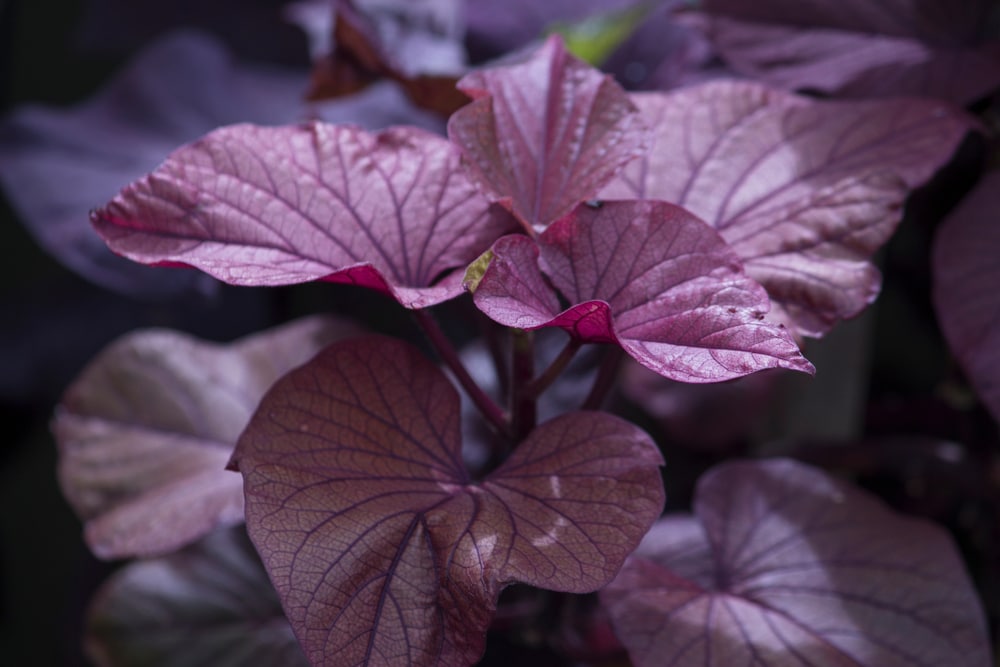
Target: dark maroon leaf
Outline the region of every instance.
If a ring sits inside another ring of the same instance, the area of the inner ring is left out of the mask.
[[[309,358],[326,343],[356,331],[355,327],[327,318],[309,318],[223,346],[199,341],[179,333],[162,330],[141,330],[122,337],[94,359],[64,395],[52,426],[60,448],[59,475],[62,490],[78,515],[85,520],[85,536],[89,546],[101,559],[168,553],[219,526],[243,521],[242,479],[224,469],[238,437],[264,393],[277,378]]]
[[[115,195],[122,186],[154,168],[171,150],[221,125],[245,120],[265,124],[294,122],[309,114],[340,122],[352,119],[372,128],[404,121],[427,126],[427,118],[418,114],[391,88],[379,87],[357,97],[309,110],[300,101],[307,80],[301,73],[276,69],[252,68],[235,62],[214,40],[192,33],[180,33],[153,44],[90,101],[68,110],[54,110],[32,106],[19,108],[0,123],[0,184],[19,217],[41,246],[76,272],[99,285],[130,294],[163,295],[212,284],[208,278],[192,272],[162,272],[138,265],[111,254],[88,222],[86,212]]]
[[[946,665],[986,667],[992,662],[982,610],[952,541],[942,529],[930,523],[898,515],[866,493],[801,464],[787,460],[728,463],[709,472],[698,484],[694,518],[671,517],[654,527],[617,579],[601,593],[618,633],[637,667],[758,665],[872,667]]]
[[[822,337],[837,321],[856,315],[877,296],[881,276],[868,259],[892,233],[901,216],[903,203],[909,192],[925,181],[946,162],[974,121],[943,102],[911,99],[863,102],[822,102],[777,91],[750,82],[711,82],[671,93],[642,93],[632,95],[654,131],[653,145],[646,158],[632,162],[601,196],[661,199],[679,204],[713,225],[744,261],[747,273],[766,287],[774,307],[774,317],[800,336]]]
[[[356,0],[338,0],[327,4],[327,10],[334,8],[332,48],[325,48],[316,60],[309,97],[316,100],[355,92],[384,76],[396,80],[418,106],[434,110],[446,116],[467,102],[468,98],[455,88],[455,82],[466,70],[462,23],[460,19],[460,3],[456,0],[382,0],[373,3]]]
[[[804,29],[798,26],[775,23],[751,23],[716,17],[711,23],[711,37],[718,53],[734,71],[784,88],[815,91],[846,97],[882,97],[917,95],[940,98],[962,104],[970,103],[984,96],[1000,85],[1000,44],[990,44],[944,48],[910,38],[822,28]]]
[[[112,202],[92,215],[94,226],[114,251],[143,264],[192,265],[226,282],[241,285],[282,285],[318,280],[358,284],[388,294],[408,308],[422,308],[460,295],[462,274],[441,275],[472,260],[511,225],[508,218],[490,215],[489,204],[461,174],[458,154],[446,140],[416,128],[393,128],[374,135],[355,127],[315,122],[303,125],[269,128],[241,125],[219,129],[191,145],[178,149],[152,174],[126,187]]]
[[[283,614],[278,598],[242,527],[212,533],[197,544],[165,557],[135,562],[116,572],[99,590],[88,609],[85,648],[89,658],[102,667],[307,667],[307,662]]]
[[[713,382],[732,378],[767,368],[778,367],[813,372],[788,332],[764,319],[769,300],[759,285],[745,275],[739,259],[715,231],[683,209],[664,202],[622,201],[580,206],[569,216],[552,224],[535,241],[524,236],[507,236],[492,246],[492,259],[478,282],[469,283],[477,306],[493,319],[508,326],[528,329],[559,326],[583,341],[616,343],[643,365],[664,376],[684,382]],[[573,305],[564,310],[548,281]]]
[[[572,413],[545,423],[530,434],[503,465],[478,483],[471,480],[461,460],[459,397],[442,373],[414,348],[393,338],[367,337],[334,345],[277,383],[264,399],[238,445],[232,461],[245,477],[248,528],[306,653],[315,665],[456,665],[473,663],[483,651],[485,633],[501,589],[514,581],[567,592],[592,591],[607,583],[662,509],[662,486],[657,468],[663,459],[647,435],[629,423],[604,413]]]
[[[933,295],[939,323],[953,352],[984,403],[996,419],[1000,422],[1000,293],[997,288],[1000,283],[1000,226],[997,219],[1000,208],[1000,171],[988,172],[976,187],[949,216],[939,229],[933,251],[934,288]]]
[[[567,214],[580,202],[594,195],[627,161],[642,154],[646,144],[646,131],[626,93],[611,79],[567,53],[559,37],[553,37],[524,60],[467,74],[457,85],[476,101],[455,113],[448,122],[449,137],[462,148],[472,174],[491,200],[502,203],[530,229],[539,229]]]

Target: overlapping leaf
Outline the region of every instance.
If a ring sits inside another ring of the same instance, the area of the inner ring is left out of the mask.
[[[228,347],[202,342],[179,333],[160,330],[137,331],[118,340],[94,360],[67,391],[52,426],[60,448],[59,475],[62,490],[75,510],[85,521],[85,537],[93,552],[103,559],[167,553],[194,540],[218,526],[243,521],[242,480],[225,468],[236,442],[262,395],[279,376],[306,360],[327,343],[356,329],[328,318],[309,318],[250,337]]]
[[[94,225],[113,250],[143,264],[192,265],[226,282],[241,285],[281,285],[317,280],[353,283],[385,292],[409,308],[420,308],[452,298],[461,292],[461,275],[441,275],[472,260],[510,226],[507,217],[491,215],[488,203],[460,173],[457,153],[446,140],[415,128],[398,127],[374,135],[358,128],[314,122],[306,125],[271,128],[241,125],[222,128],[173,153],[155,172],[125,188],[112,202],[92,215]]]
[[[89,657],[100,667],[303,667],[309,666],[282,611],[278,598],[242,527],[219,531],[179,552],[158,558],[137,561],[116,572],[99,590],[88,609],[85,649]]]
[[[708,382],[729,379],[767,368],[778,367],[812,371],[787,331],[765,319],[769,299],[760,286],[745,274],[737,256],[714,230],[681,208],[661,201],[606,202],[598,207],[583,205],[545,230],[536,241],[523,236],[507,236],[493,245],[491,260],[477,282],[470,283],[477,306],[495,320],[505,325],[527,329],[558,325],[583,341],[616,343],[640,363],[666,377],[685,382]],[[565,311],[548,281],[572,304]]]
[[[314,665],[469,665],[482,654],[485,631],[502,587],[516,581],[563,591],[582,592],[597,589],[609,580],[661,510],[664,495],[657,467],[662,461],[654,443],[635,426],[604,413],[571,413],[537,427],[501,467],[476,484],[461,463],[459,397],[442,373],[413,347],[398,340],[369,337],[335,344],[277,383],[264,399],[237,446],[232,462],[245,477],[248,530],[280,595],[297,636]]]
[[[696,518],[670,518],[654,528],[616,580],[600,594],[636,667],[722,667],[745,664],[796,666],[892,667],[938,665],[985,667],[991,663],[982,609],[951,540],[943,530],[926,522],[899,516],[868,495],[802,464],[786,461],[728,463],[710,472],[699,484],[695,506]]]
[[[472,174],[489,198],[504,205],[530,230],[539,230],[568,213],[580,202],[593,196],[626,162],[640,155],[645,148],[647,133],[632,102],[616,82],[567,53],[559,37],[553,37],[523,61],[472,72],[459,81],[459,87],[476,101],[454,113],[448,124],[449,137],[461,147]]]
[[[877,296],[881,278],[868,259],[891,234],[901,217],[904,198],[946,162],[973,123],[968,117],[944,103],[913,99],[866,102],[818,102],[746,82],[715,82],[666,94],[650,93],[632,95],[655,134],[649,155],[630,164],[602,195],[609,197],[645,197],[678,203],[715,227],[743,260],[748,274],[767,288],[777,317],[801,336],[821,336],[839,320],[856,315]]]
[[[996,419],[1000,422],[1000,293],[997,288],[1000,283],[1000,171],[989,172],[940,227],[935,241],[933,257],[934,283],[934,302],[939,322],[953,352],[984,403]]]
[[[925,95],[969,104],[1000,85],[1000,47],[984,41],[985,27],[990,24],[991,0],[970,0],[952,5],[931,0],[896,0],[874,3],[861,1],[819,0],[806,3],[775,0],[744,4],[730,0],[709,0],[702,5],[712,18],[710,35],[721,57],[736,71],[773,84],[849,96],[872,97],[907,95]]]

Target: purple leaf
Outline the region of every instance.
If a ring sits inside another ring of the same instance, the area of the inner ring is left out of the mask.
[[[856,315],[877,296],[881,279],[869,257],[892,233],[901,216],[903,203],[910,190],[925,182],[949,158],[974,121],[945,103],[912,99],[865,102],[821,102],[773,90],[752,82],[713,82],[667,94],[633,94],[633,98],[654,130],[653,144],[646,158],[632,162],[601,196],[661,199],[681,205],[713,225],[744,261],[747,273],[767,289],[774,307],[774,317],[801,336],[821,337],[838,321]]]
[[[918,95],[940,98],[962,104],[972,103],[1000,85],[1000,46],[994,43],[976,46],[944,48],[912,38],[821,28],[804,29],[799,26],[776,23],[751,23],[719,17],[711,21],[710,35],[719,55],[738,73],[789,89],[817,91],[845,97],[883,97]]]
[[[637,110],[617,83],[569,54],[558,37],[553,37],[525,60],[473,72],[462,78],[458,86],[476,101],[453,114],[448,124],[449,137],[462,148],[471,173],[491,200],[502,203],[530,229],[540,229],[568,213],[580,202],[594,195],[628,161],[645,150],[646,131],[640,122]]]
[[[511,225],[508,217],[491,215],[488,203],[460,173],[458,152],[444,139],[416,128],[393,128],[374,135],[358,128],[314,122],[305,125],[270,128],[241,125],[218,129],[195,143],[178,149],[152,174],[126,187],[112,202],[92,215],[93,224],[114,251],[143,264],[192,265],[226,282],[239,285],[283,285],[318,280],[358,284],[388,294],[408,308],[423,308],[461,294],[461,274],[441,275],[472,260]]]
[[[381,87],[339,103],[307,110],[300,98],[307,82],[302,73],[238,64],[215,41],[195,33],[180,33],[153,44],[124,69],[94,98],[69,110],[54,110],[33,106],[21,107],[0,122],[0,182],[15,211],[40,245],[66,265],[94,283],[125,293],[164,296],[190,288],[197,283],[212,285],[212,280],[194,273],[157,271],[129,262],[110,252],[88,223],[86,212],[115,195],[123,185],[156,167],[171,150],[219,126],[244,120],[265,124],[294,122],[308,115],[339,121],[354,119],[371,128],[403,121],[428,124],[394,89]]]
[[[164,557],[133,562],[117,572],[99,589],[88,610],[85,649],[92,661],[104,667],[165,667],[181,665],[188,667],[307,667],[307,662],[283,614],[278,598],[242,527],[215,532],[187,549]]]
[[[265,391],[279,376],[308,359],[326,343],[354,332],[355,328],[328,318],[313,317],[247,338],[224,347],[165,330],[142,330],[122,337],[96,357],[65,393],[52,427],[60,448],[59,475],[62,490],[78,515],[85,520],[86,543],[101,559],[168,553],[220,526],[243,521],[242,480],[224,469],[238,437]]]
[[[715,231],[680,207],[663,202],[604,202],[598,209],[585,204],[544,231],[535,241],[524,236],[507,236],[494,245],[490,262],[474,290],[475,304],[493,319],[505,325],[526,329],[557,325],[583,341],[617,343],[638,362],[665,377],[686,382],[710,382],[729,379],[767,368],[778,367],[813,372],[787,331],[763,319],[769,302],[760,286],[744,274],[739,259]],[[547,280],[573,305],[564,311]]]
[[[459,397],[442,373],[414,348],[393,338],[367,337],[334,345],[278,382],[264,399],[238,445],[232,461],[245,477],[248,530],[281,597],[297,636],[314,665],[471,665],[483,652],[485,632],[501,589],[513,581],[569,592],[595,591],[610,579],[662,509],[663,491],[657,467],[663,460],[648,436],[629,423],[604,413],[572,413],[545,423],[530,434],[501,467],[477,484],[471,480],[461,460]]]
[[[616,580],[600,594],[618,633],[637,667],[761,665],[872,667],[951,665],[986,667],[992,663],[982,609],[949,536],[936,525],[898,515],[866,493],[801,464],[786,460],[728,463],[709,472],[699,483],[695,505],[696,518],[671,518],[654,528]]]
[[[1000,422],[1000,294],[996,288],[1000,283],[1000,219],[1000,170],[986,173],[982,180],[948,217],[938,230],[933,252],[934,287],[933,296],[939,322],[952,351],[986,406],[995,418]]]

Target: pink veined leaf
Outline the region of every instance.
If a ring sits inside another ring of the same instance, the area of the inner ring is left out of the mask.
[[[278,377],[303,362],[329,342],[358,331],[356,327],[327,317],[311,317],[222,346],[166,330],[139,330],[117,340],[96,357],[67,390],[51,426],[59,447],[58,473],[61,487],[72,508],[85,522],[85,540],[99,558],[118,558],[169,553],[220,526],[243,522],[242,479],[225,468],[237,440],[263,394]]]
[[[991,171],[982,180],[948,217],[938,230],[933,250],[934,289],[933,297],[939,323],[952,350],[983,402],[995,418],[1000,422],[1000,294],[996,288],[1000,283],[1000,178],[1000,171]]]
[[[744,273],[740,260],[715,231],[680,207],[657,201],[622,201],[580,206],[570,215],[552,224],[536,240],[514,235],[500,239],[491,250],[492,258],[478,281],[469,282],[477,306],[491,318],[507,326],[529,329],[551,326],[561,327],[584,342],[616,343],[640,363],[663,376],[683,382],[711,382],[730,379],[767,368],[777,367],[812,372],[812,365],[805,360],[788,332],[765,318],[769,300],[761,287]],[[550,283],[572,304],[564,310]]]
[[[93,225],[114,251],[144,264],[194,266],[225,282],[240,285],[277,286],[316,280],[358,284],[390,295],[407,308],[423,308],[461,294],[461,274],[442,275],[475,259],[497,236],[511,229],[509,217],[492,213],[488,203],[461,174],[458,154],[447,140],[415,128],[394,128],[373,134],[356,127],[317,123],[271,128],[241,125],[222,128],[174,152],[156,171],[128,186],[106,206],[92,214]]]
[[[872,254],[889,238],[901,218],[903,204],[909,192],[929,179],[948,159],[975,121],[944,102],[910,99],[857,102],[816,101],[747,82],[713,82],[669,93],[640,93],[632,96],[654,131],[653,145],[645,158],[632,162],[601,195],[610,198],[634,197],[666,200],[682,206],[714,226],[742,259],[748,274],[768,290],[776,320],[784,323],[798,336],[822,337],[837,321],[856,315],[877,297],[881,282],[879,273],[869,260]]]
[[[491,200],[499,202],[520,219],[529,232],[541,229],[569,212],[580,202],[593,196],[626,162],[642,154],[646,146],[647,132],[628,96],[613,79],[570,55],[556,35],[524,60],[473,72],[460,79],[458,86],[475,101],[453,114],[448,124],[449,137],[462,149],[472,176]]]
[[[163,557],[138,560],[115,572],[100,588],[89,605],[84,645],[88,657],[99,667],[168,667],[182,665],[189,667],[309,667],[283,613],[277,596],[242,526],[214,532],[197,543]]]
[[[694,517],[668,516],[653,528],[614,582],[601,592],[601,598],[636,667],[724,667],[752,664],[783,666],[904,667],[944,666],[985,667],[992,664],[983,610],[950,537],[932,523],[898,515],[869,494],[795,461],[775,460],[763,462],[732,462],[713,469],[698,483]]]
[[[248,531],[264,561],[298,639],[314,666],[473,664],[483,652],[485,635],[501,589],[513,581],[568,592],[591,592],[609,581],[661,511],[664,497],[658,469],[663,459],[648,436],[632,424],[605,413],[571,413],[542,424],[522,442],[504,464],[479,483],[471,480],[461,460],[459,397],[441,371],[409,344],[393,339],[370,336],[334,344],[278,382],[264,398],[236,448],[232,462],[245,478]]]

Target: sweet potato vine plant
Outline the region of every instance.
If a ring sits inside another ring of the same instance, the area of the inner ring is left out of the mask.
[[[633,422],[601,409],[622,365],[640,366],[675,383],[718,383],[769,369],[813,373],[798,344],[859,313],[877,294],[880,278],[869,258],[892,234],[907,195],[947,162],[974,122],[945,102],[913,98],[822,102],[746,81],[719,80],[670,92],[626,93],[612,78],[575,59],[555,36],[537,50],[464,75],[457,86],[472,100],[449,117],[446,137],[401,125],[374,134],[351,125],[226,126],[174,151],[160,166],[92,214],[93,225],[114,252],[146,265],[194,267],[228,284],[267,287],[315,281],[356,285],[386,295],[420,324],[425,339],[409,341],[368,332],[342,320],[313,316],[220,348],[167,331],[140,332],[119,341],[92,364],[69,390],[53,427],[61,444],[60,478],[95,553],[106,558],[144,557],[123,571],[103,614],[113,619],[140,613],[128,581],[158,581],[180,592],[174,602],[198,619],[194,598],[245,630],[219,644],[196,632],[185,651],[220,664],[317,665],[471,665],[487,652],[487,637],[569,608],[585,619],[583,639],[563,651],[580,662],[627,658],[639,666],[918,665],[987,667],[990,653],[982,611],[951,540],[938,526],[897,515],[867,493],[792,460],[733,461],[712,469],[698,483],[692,515],[663,515],[662,447]],[[470,319],[441,326],[441,305],[451,300]]]

